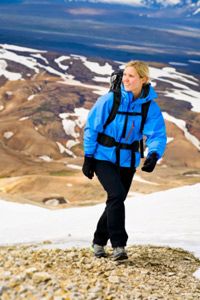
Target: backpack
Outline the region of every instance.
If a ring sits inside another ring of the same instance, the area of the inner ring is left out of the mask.
[[[113,92],[114,96],[114,99],[112,108],[110,113],[106,121],[103,126],[104,131],[108,125],[114,120],[118,110],[121,100],[121,85],[123,74],[123,70],[118,70],[120,71],[116,71],[111,74],[110,83],[110,92]],[[140,128],[140,132],[142,133],[146,120],[149,108],[151,101],[149,101],[142,104],[141,113],[132,113],[135,115],[141,115],[142,119]],[[141,157],[144,158],[144,145],[143,138],[139,141],[140,145],[140,149]],[[145,91],[143,92],[147,93],[149,90],[149,84],[148,84],[144,87]],[[126,126],[124,126],[124,130],[123,131],[125,135],[126,130]]]

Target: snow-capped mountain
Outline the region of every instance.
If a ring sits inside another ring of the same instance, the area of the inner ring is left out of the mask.
[[[54,1],[50,0],[41,1],[35,0],[1,0],[1,4],[23,4],[28,5],[32,4],[37,5],[37,4],[48,5],[56,5],[72,3],[90,3],[95,4],[99,3],[110,4],[118,4],[121,6],[127,5],[135,7],[150,8],[150,9],[175,8],[181,8],[186,12],[196,15],[200,12],[200,1],[198,0],[122,0],[124,1],[118,0],[57,0],[56,3]]]
[[[64,0],[66,4],[67,3],[74,3],[72,2],[81,3],[90,3],[95,4],[93,3],[99,4],[97,3],[114,5],[127,6],[127,5],[135,8],[144,10],[145,14],[149,10],[153,10],[150,15],[156,17],[163,17],[163,13],[162,15],[158,14],[157,16],[157,11],[163,11],[164,9],[164,14],[166,18],[170,18],[174,16],[178,16],[179,17],[183,16],[188,18],[193,17],[197,18],[197,15],[199,19],[200,7],[200,1],[198,0],[143,0],[123,0],[123,2],[120,0]],[[142,11],[137,13],[139,13],[139,14],[143,13]],[[167,11],[169,10],[170,12]]]

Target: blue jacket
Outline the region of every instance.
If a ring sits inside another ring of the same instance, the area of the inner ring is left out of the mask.
[[[121,114],[117,114],[114,120],[106,127],[105,131],[103,131],[103,126],[107,119],[112,108],[114,96],[112,92],[110,92],[98,98],[98,99],[90,111],[88,117],[84,130],[84,151],[86,156],[92,156],[99,160],[105,160],[116,164],[116,147],[108,147],[98,144],[97,139],[98,133],[104,132],[106,134],[114,138],[118,142],[130,144],[143,138],[141,132],[140,133],[141,116],[133,116],[129,115],[128,118],[127,128],[125,138],[122,138],[122,132],[124,127],[125,115]],[[121,102],[118,110],[126,112],[141,112],[141,104],[152,99],[148,112],[143,131],[143,135],[146,136],[146,145],[148,148],[148,155],[153,152],[156,152],[160,159],[165,151],[166,143],[166,130],[164,120],[158,104],[153,100],[158,97],[151,85],[148,95],[144,98],[140,98],[134,99],[133,93],[125,91],[122,83],[121,88]],[[120,166],[125,167],[131,167],[131,150],[125,149],[120,149]],[[140,160],[140,152],[135,152],[135,167],[138,167]]]

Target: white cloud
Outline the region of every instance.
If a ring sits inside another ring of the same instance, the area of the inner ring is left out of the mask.
[[[143,5],[142,2],[144,1],[140,0],[92,0],[89,2],[98,2],[116,4],[126,4],[134,6],[139,6]]]
[[[100,2],[100,3],[117,4],[125,5],[138,6],[142,6],[151,5],[152,3],[152,1],[134,0],[88,0],[91,2],[96,3]],[[166,7],[167,6],[173,6],[178,4],[181,3],[181,0],[156,0],[155,3],[162,5]]]
[[[169,5],[173,5],[171,6],[176,5],[182,2],[180,1],[182,0],[156,0],[156,2],[160,4],[165,6]]]

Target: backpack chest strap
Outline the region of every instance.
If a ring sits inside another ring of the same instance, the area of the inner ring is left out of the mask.
[[[99,144],[108,147],[116,147],[116,163],[119,167],[120,163],[120,150],[123,149],[131,150],[131,168],[135,168],[135,152],[138,152],[139,148],[139,141],[135,141],[131,144],[128,144],[115,141],[115,139],[103,133],[99,133],[98,136],[97,140]]]
[[[135,116],[142,116],[142,113],[140,112],[127,112],[119,111],[116,113],[122,115]]]
[[[124,149],[131,150],[134,152],[137,152],[139,149],[139,141],[135,141],[131,144],[129,144],[118,142],[112,137],[109,136],[103,133],[99,133],[98,136],[97,140],[99,144],[100,144],[107,147],[116,147],[120,149]]]

